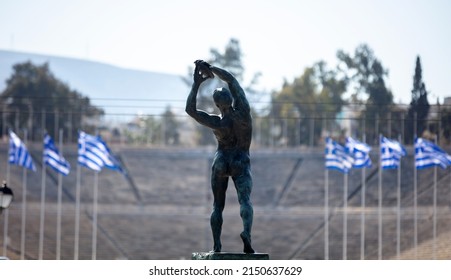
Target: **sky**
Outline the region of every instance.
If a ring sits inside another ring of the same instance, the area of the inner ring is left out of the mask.
[[[443,101],[444,97],[451,96],[451,0],[380,0],[376,1],[360,0],[318,0],[314,1],[294,0],[230,0],[226,1],[202,0],[185,1],[181,0],[14,0],[0,0],[0,49],[85,59],[106,63],[126,68],[185,75],[196,59],[209,60],[212,47],[222,52],[231,38],[238,39],[243,55],[243,63],[245,67],[245,79],[249,80],[257,71],[262,74],[258,87],[269,92],[279,90],[285,80],[289,82],[302,75],[304,69],[321,60],[325,61],[330,68],[334,68],[338,62],[336,56],[338,49],[352,54],[360,44],[367,44],[389,73],[386,83],[393,93],[396,103],[410,103],[416,57],[420,56],[423,72],[423,80],[429,93],[429,102]]]

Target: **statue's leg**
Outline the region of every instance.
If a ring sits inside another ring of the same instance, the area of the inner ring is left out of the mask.
[[[228,184],[228,177],[221,177],[214,173],[213,172],[211,180],[213,196],[214,200],[213,205],[213,209],[210,220],[211,228],[213,236],[214,245],[213,252],[221,252],[221,233],[222,229],[223,219],[222,213],[225,206],[226,192]]]
[[[255,252],[251,245],[251,232],[253,221],[253,207],[250,198],[252,187],[252,178],[250,172],[245,172],[245,174],[238,176],[233,178],[237,192],[240,205],[240,215],[242,219],[243,225],[243,231],[240,235],[243,241],[245,253],[253,253]]]

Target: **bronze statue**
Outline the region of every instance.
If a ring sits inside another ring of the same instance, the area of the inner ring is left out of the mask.
[[[221,252],[221,233],[223,221],[222,213],[225,206],[226,193],[229,177],[233,179],[238,196],[240,207],[240,214],[243,224],[243,231],[240,235],[243,241],[245,253],[254,253],[251,243],[251,231],[253,220],[253,208],[250,198],[252,187],[252,180],[249,151],[252,135],[252,119],[249,104],[244,91],[234,76],[225,70],[211,65],[201,60],[195,60],[194,82],[186,104],[186,112],[199,123],[212,129],[218,144],[212,165],[211,186],[214,198],[213,209],[210,220],[214,243],[213,252]],[[228,88],[216,88],[213,93],[213,100],[220,111],[220,115],[209,114],[196,108],[198,90],[203,81],[216,76],[227,83]]]

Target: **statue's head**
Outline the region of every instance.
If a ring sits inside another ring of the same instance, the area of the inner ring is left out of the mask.
[[[213,99],[216,105],[219,109],[227,108],[231,106],[233,101],[232,95],[231,94],[229,90],[223,87],[222,87],[214,90],[213,97]]]

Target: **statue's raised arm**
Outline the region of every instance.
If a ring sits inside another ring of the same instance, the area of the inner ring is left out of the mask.
[[[200,60],[196,60],[194,65],[196,65],[193,76],[194,82],[191,89],[187,99],[185,111],[194,119],[201,124],[214,129],[220,126],[219,122],[220,120],[219,116],[208,114],[207,112],[197,109],[197,96],[200,85],[206,80],[214,77],[213,73],[209,71],[209,64]]]
[[[228,84],[229,89],[233,97],[234,101],[233,105],[234,109],[242,111],[246,113],[250,113],[250,106],[244,91],[237,80],[232,74],[225,70],[215,66],[210,66],[210,70],[219,78]]]

